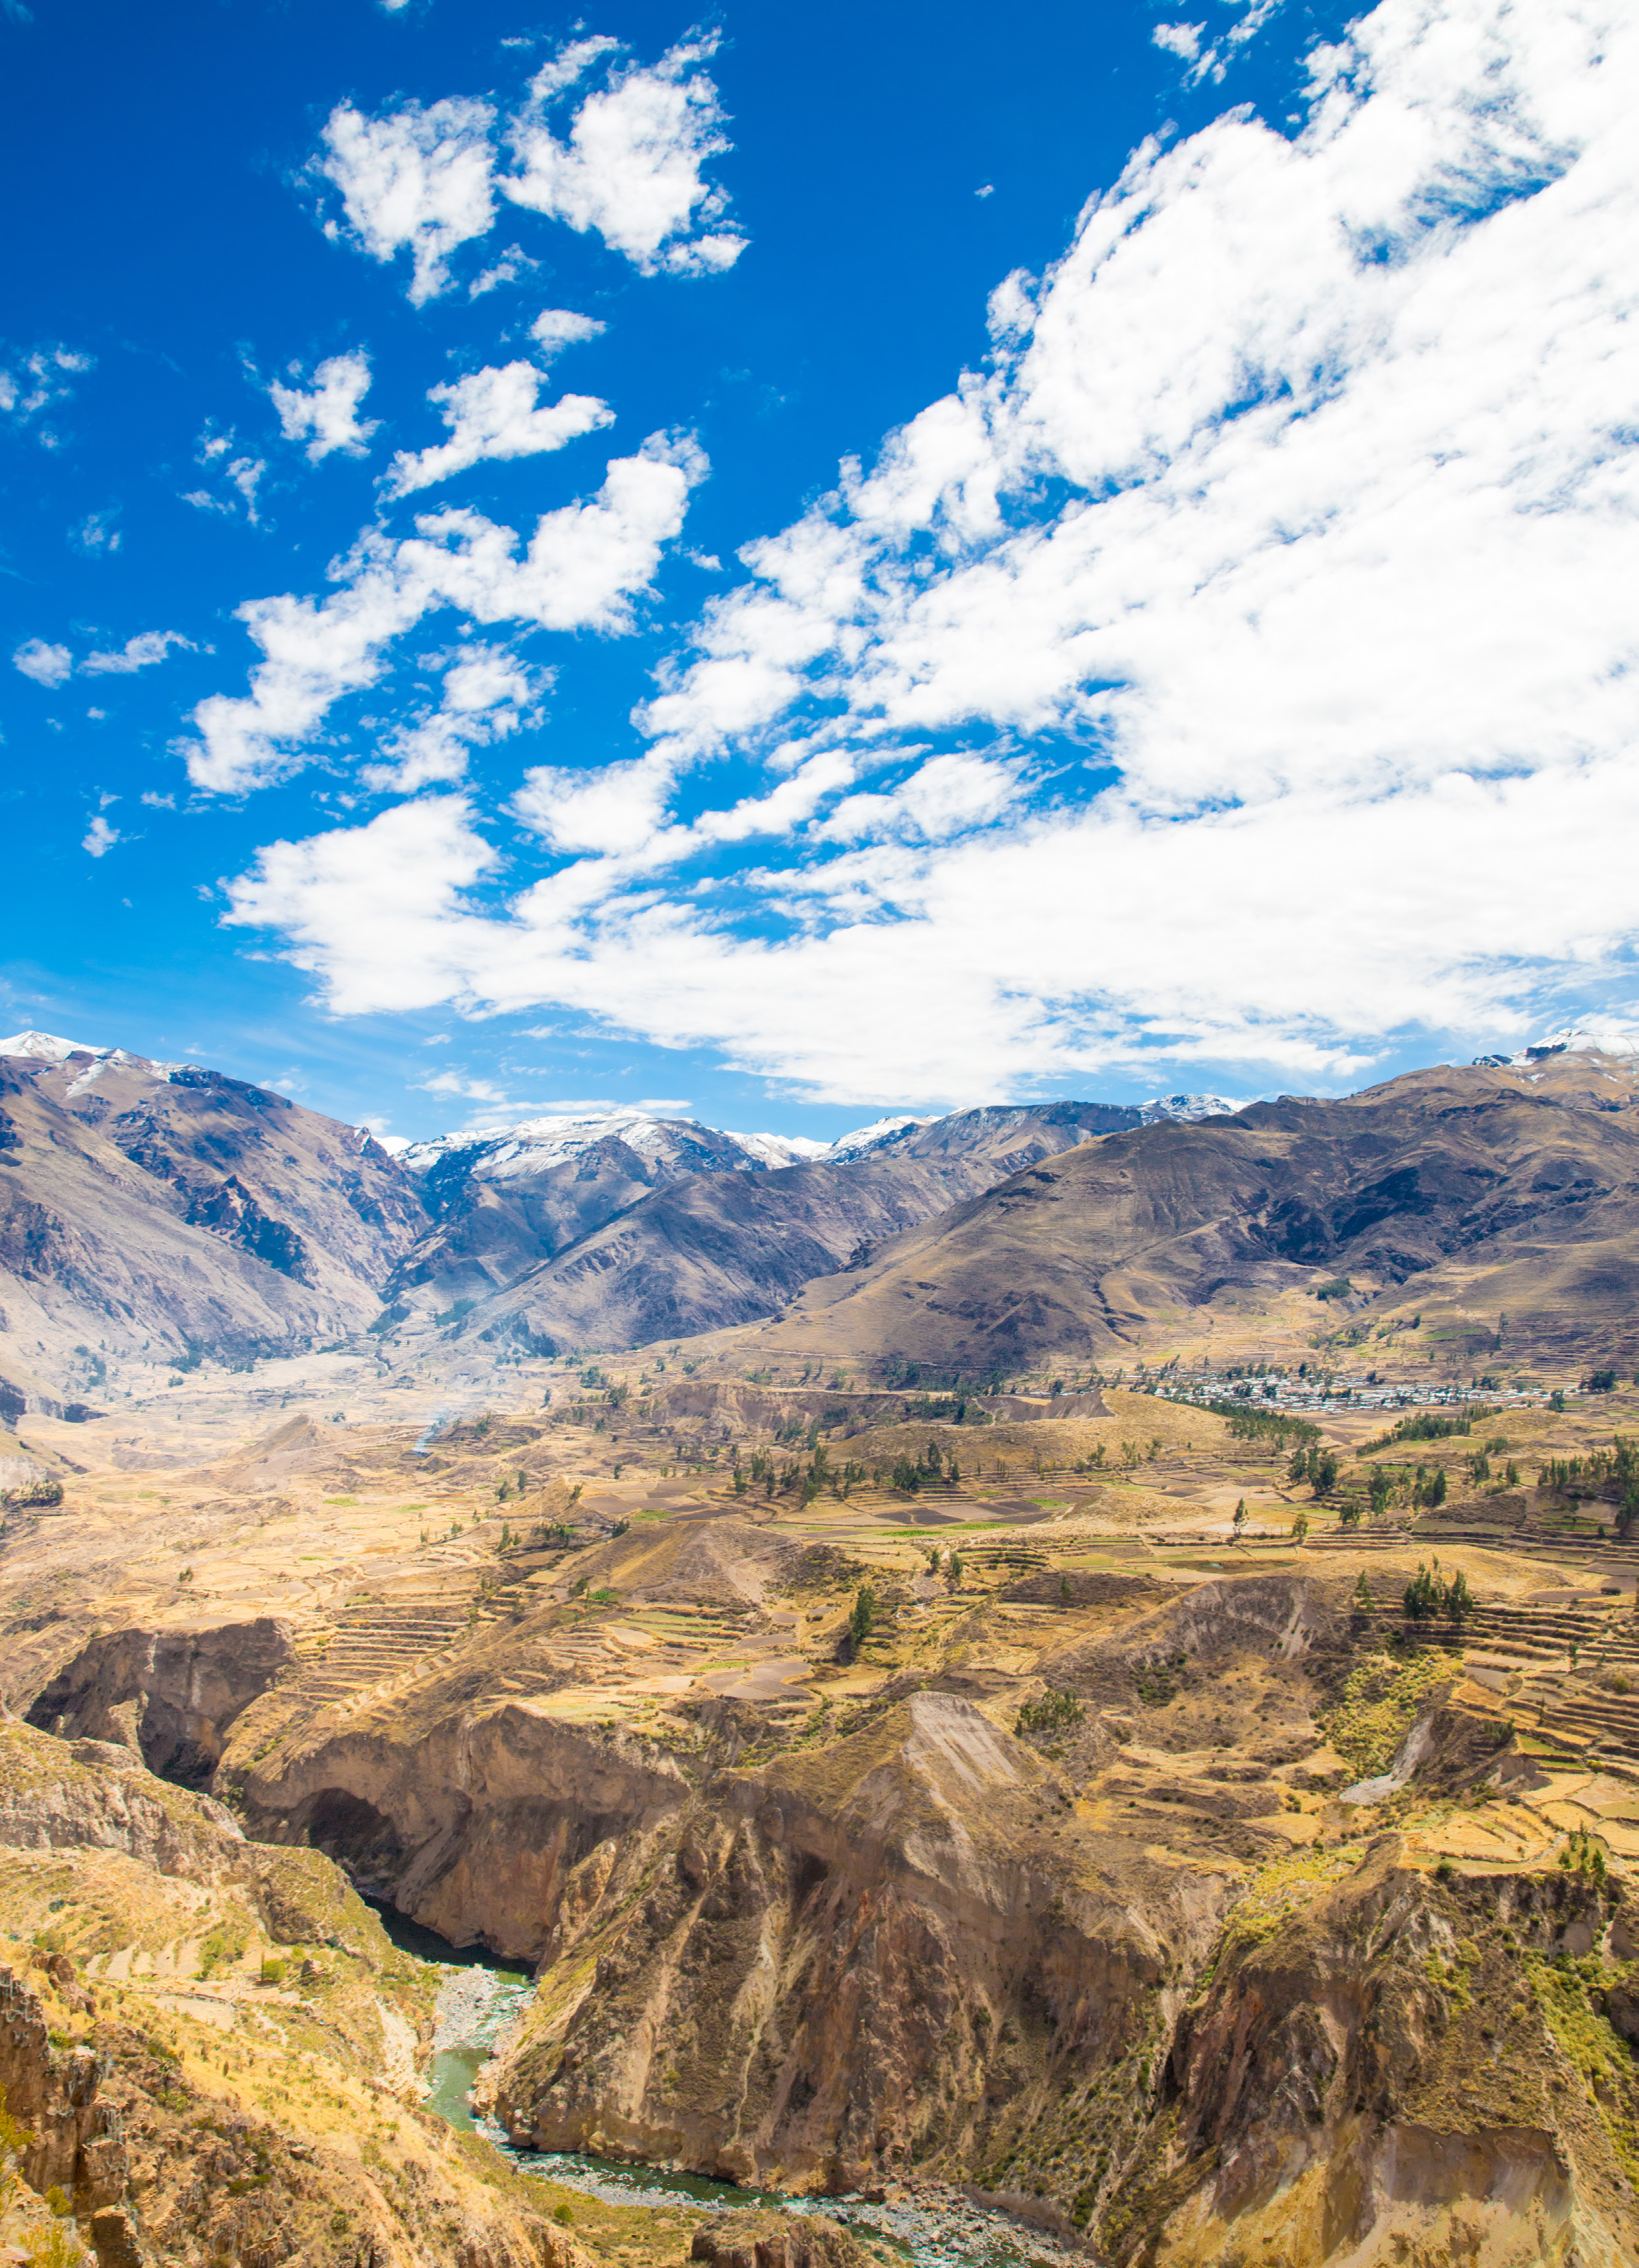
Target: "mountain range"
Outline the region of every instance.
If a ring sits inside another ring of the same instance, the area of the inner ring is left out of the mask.
[[[772,1135],[741,1135],[634,1112],[561,1118],[387,1146],[281,1095],[208,1069],[26,1031],[0,1044],[0,1407],[92,1405],[111,1360],[249,1362],[371,1331],[408,1355],[474,1332],[528,1346],[631,1344],[772,1314],[804,1283],[1028,1166],[1092,1137],[1164,1119],[1198,1120],[1236,1107],[1218,1097],[1179,1095],[1143,1105],[1058,1103],[881,1119],[828,1145]]]

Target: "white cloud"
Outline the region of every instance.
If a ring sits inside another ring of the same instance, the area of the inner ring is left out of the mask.
[[[913,841],[940,841],[995,819],[1022,793],[1018,768],[971,755],[946,755],[932,758],[891,793],[871,793],[845,798],[816,831],[821,839],[845,841],[900,837]]]
[[[566,394],[557,402],[537,409],[536,399],[543,377],[533,364],[518,360],[503,366],[488,366],[452,383],[433,387],[427,399],[438,405],[452,436],[447,442],[415,453],[402,451],[394,456],[388,477],[388,494],[397,497],[442,481],[483,460],[507,460],[557,450],[577,438],[614,423],[614,413],[601,399]]]
[[[492,221],[490,126],[495,114],[481,101],[452,97],[425,107],[416,103],[373,119],[348,105],[337,106],[322,135],[327,152],[317,167],[341,192],[346,220],[356,241],[372,257],[385,263],[408,247],[413,255],[409,299],[420,306],[449,286],[448,256],[461,244],[486,233]]]
[[[500,258],[470,282],[467,288],[469,299],[487,295],[489,291],[516,281],[522,276],[534,271],[539,263],[525,254],[520,247],[515,244],[507,247]]]
[[[69,647],[33,638],[19,645],[13,653],[13,665],[21,674],[45,687],[55,687],[64,682],[73,671],[73,659]]]
[[[121,549],[121,534],[113,524],[115,515],[113,511],[90,513],[78,527],[70,532],[70,539],[79,549],[88,556],[96,556],[104,552],[111,555]]]
[[[1157,25],[1151,33],[1153,44],[1187,62],[1194,63],[1200,55],[1202,37],[1206,28],[1204,23],[1193,25],[1179,23]]]
[[[1206,1062],[1305,1083],[1354,1076],[1400,1032],[1508,1037],[1557,1001],[1593,1005],[1636,942],[1628,847],[1639,820],[1639,644],[1628,597],[1639,471],[1632,416],[1639,335],[1639,189],[1627,146],[1639,96],[1639,24],[1613,0],[1384,0],[1341,48],[1316,52],[1308,120],[1290,139],[1235,109],[1169,149],[1148,144],[1082,217],[1072,247],[1041,280],[1011,277],[994,295],[995,363],[915,419],[820,508],[746,553],[750,578],[713,605],[648,711],[651,754],[593,775],[537,767],[515,808],[570,865],[493,907],[467,895],[494,870],[467,799],[446,794],[304,844],[276,844],[234,891],[232,919],[272,926],[340,1010],[557,1005],[838,1098],[937,1101],[1042,1079]],[[715,751],[765,762],[770,791],[686,817],[682,787]],[[768,861],[731,901],[688,861],[743,827],[769,830]],[[861,792],[859,773],[905,762],[908,741],[922,753],[899,785]],[[392,821],[413,836],[413,874],[400,883]]]
[[[370,361],[364,350],[327,357],[314,367],[312,387],[287,387],[276,380],[268,387],[286,439],[307,440],[306,457],[315,463],[336,450],[356,457],[365,453],[379,421],[359,421],[358,409],[371,385]],[[290,375],[300,375],[293,364]]]
[[[724,224],[727,195],[702,177],[706,161],[729,150],[717,91],[704,67],[719,43],[714,33],[679,42],[655,66],[615,65],[605,86],[586,95],[574,114],[566,141],[555,136],[545,116],[548,107],[592,68],[619,50],[608,39],[584,40],[564,49],[532,82],[533,106],[510,124],[509,135],[522,170],[497,183],[507,197],[585,232],[595,232],[643,273],[700,274],[726,269],[743,251],[746,239]]]
[[[218,475],[238,491],[241,504],[250,523],[258,524],[257,493],[266,462],[246,453],[232,455],[236,436],[231,427],[225,433],[217,432],[209,423],[196,447],[195,463]],[[202,490],[184,494],[183,500],[197,508],[232,515],[240,508],[229,499]]]
[[[457,782],[465,775],[472,746],[489,744],[511,734],[526,718],[526,710],[550,687],[551,673],[528,668],[502,645],[474,644],[464,649],[444,674],[442,703],[393,734],[383,745],[382,755],[392,761],[367,765],[363,775],[365,785],[376,792],[415,792],[430,784]]]
[[[195,651],[193,641],[175,631],[153,631],[134,635],[121,650],[92,652],[79,666],[83,674],[131,674],[165,660],[173,646],[189,652]]]
[[[100,858],[115,844],[123,838],[100,814],[91,820],[87,832],[82,841],[82,848],[95,858]]]
[[[334,572],[342,587],[324,601],[285,594],[246,603],[236,611],[265,658],[253,670],[247,696],[209,696],[193,713],[201,737],[186,750],[194,783],[216,792],[239,793],[288,775],[305,761],[302,747],[337,700],[378,681],[387,647],[432,610],[446,605],[486,625],[512,621],[549,630],[621,630],[629,620],[629,600],[652,580],[663,548],[680,532],[690,488],[706,471],[705,459],[694,445],[656,435],[633,457],[611,460],[597,497],[542,514],[521,559],[516,533],[471,511],[452,511],[419,519],[416,536],[396,543],[372,533]]]
[[[602,334],[606,327],[601,321],[577,312],[555,308],[544,310],[530,327],[530,335],[540,343],[544,359],[550,359],[571,344],[584,342]]]
[[[0,363],[0,413],[20,427],[30,423],[71,395],[71,379],[95,367],[94,357],[59,346],[35,350],[8,363]],[[56,437],[48,427],[42,427],[38,437],[46,446],[56,446]]]

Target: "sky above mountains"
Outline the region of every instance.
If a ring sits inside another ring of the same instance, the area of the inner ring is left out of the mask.
[[[1639,29],[1630,8],[1550,0],[1393,0],[1364,16],[1272,0],[994,11],[916,4],[687,15],[647,4],[542,22],[484,0],[180,0],[155,14],[92,0],[4,0],[0,19],[10,230],[0,356],[0,629],[8,891],[0,1020],[213,1064],[401,1134],[628,1103],[828,1138],[875,1111],[1035,1095],[1341,1090],[1433,1056],[1509,1049],[1541,1025],[1632,1008],[1635,239]]]

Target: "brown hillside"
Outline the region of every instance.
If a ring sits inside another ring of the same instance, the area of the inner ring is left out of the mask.
[[[1372,1322],[1406,1304],[1455,1309],[1488,1349],[1503,1317],[1510,1351],[1562,1360],[1601,1353],[1628,1364],[1639,1344],[1639,1085],[1631,1064],[1578,1053],[1527,1069],[1434,1067],[1338,1101],[1283,1099],[1196,1124],[1162,1123],[1093,1141],[1022,1173],[894,1242],[866,1266],[812,1284],[759,1349],[864,1363],[894,1353],[978,1372],[1049,1355],[1109,1360],[1167,1335],[1191,1336],[1212,1315],[1286,1308],[1312,1332],[1354,1316]],[[1349,1276],[1356,1298],[1329,1310],[1304,1300],[1318,1277]]]

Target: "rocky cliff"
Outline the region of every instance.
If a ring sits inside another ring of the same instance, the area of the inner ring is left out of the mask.
[[[427,2030],[426,1988],[331,1865],[314,1852],[259,1852],[209,1799],[166,1787],[125,1752],[85,1741],[71,1747],[14,1725],[0,1725],[0,1908],[23,1948],[0,1973],[0,2241],[42,2268],[70,2268],[83,2255],[105,2268],[230,2261],[261,2268],[294,2258],[360,2268],[587,2268],[588,2257],[545,2218],[544,2203],[481,2145],[461,2153],[438,2122],[414,2107],[415,2042]]]

